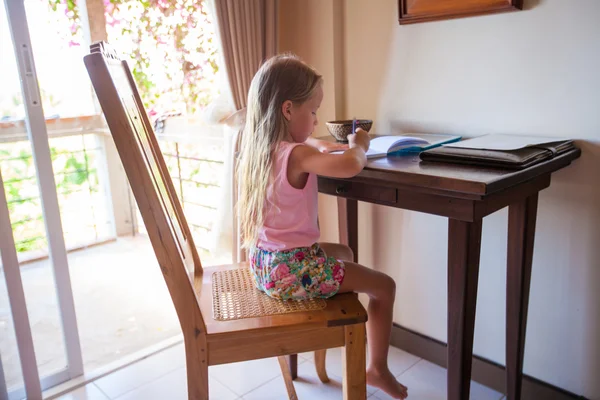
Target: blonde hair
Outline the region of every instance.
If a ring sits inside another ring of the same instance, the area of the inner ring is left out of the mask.
[[[287,120],[283,117],[282,104],[289,99],[295,104],[301,104],[309,100],[322,81],[322,76],[295,56],[290,54],[282,54],[269,59],[260,68],[252,80],[248,95],[246,120],[241,143],[241,152],[237,165],[237,176],[239,184],[239,196],[237,208],[240,224],[240,233],[243,247],[252,247],[257,243],[259,227],[263,226],[267,187],[271,176],[273,162],[273,152],[287,135]]]

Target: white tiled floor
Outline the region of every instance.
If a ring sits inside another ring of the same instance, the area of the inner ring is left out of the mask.
[[[187,400],[186,379],[183,346],[177,345],[98,380],[59,398],[66,400]],[[209,367],[210,400],[271,400],[288,399],[276,358]],[[445,400],[446,382],[445,369],[398,349],[390,348],[390,368],[403,384],[409,387],[409,400]],[[298,378],[294,383],[299,398],[303,400],[334,399],[342,399],[342,369],[340,348],[327,351],[327,371],[331,381],[328,385],[321,383],[317,376],[311,352],[299,355]],[[502,400],[503,395],[477,383],[471,382],[471,399],[484,400]],[[391,398],[386,394],[372,387],[368,387],[369,400],[386,400]]]

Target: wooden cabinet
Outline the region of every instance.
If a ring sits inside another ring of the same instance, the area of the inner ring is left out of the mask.
[[[399,24],[406,24],[472,16],[488,14],[518,10],[522,9],[523,0],[399,0]]]

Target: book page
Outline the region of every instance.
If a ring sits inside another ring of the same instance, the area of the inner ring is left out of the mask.
[[[397,138],[393,136],[380,136],[375,138],[371,139],[370,144],[370,148],[376,152],[383,152],[387,153],[388,149],[396,142]]]
[[[422,134],[414,133],[410,136],[404,135],[392,135],[371,137],[370,146],[366,154],[368,158],[379,156],[384,156],[390,153],[409,148],[413,148],[418,149],[425,148],[436,143],[446,142],[450,140],[459,140],[461,136],[456,136],[440,134]],[[344,151],[336,151],[331,154],[340,154]]]
[[[417,144],[426,144],[428,143],[425,139],[408,136],[381,136],[375,138],[371,140],[369,147],[379,152],[388,152],[394,148],[400,148],[404,145],[411,146]]]
[[[372,147],[369,147],[368,151],[365,153],[367,158],[371,158],[379,156],[385,156],[387,155],[387,151],[381,151]]]
[[[406,141],[413,140],[415,139],[410,137],[396,136],[378,136],[370,140],[370,144],[367,156],[378,154],[387,154],[388,151],[397,144]],[[340,154],[344,151],[335,151],[337,152],[332,152],[332,154]]]

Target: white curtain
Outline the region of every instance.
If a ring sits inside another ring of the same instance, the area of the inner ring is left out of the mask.
[[[234,175],[235,169],[235,162],[236,140],[244,124],[245,109],[235,112],[227,106],[227,102],[222,99],[217,104],[213,104],[211,108],[205,115],[207,123],[218,123],[222,129],[224,148],[224,166],[220,184],[221,192],[218,204],[217,215],[212,229],[211,240],[208,244],[208,248],[215,257],[215,261],[220,264],[224,264],[240,261],[240,249],[237,231],[237,219],[234,212],[234,208],[237,201]]]
[[[262,63],[268,58],[276,54],[277,16],[276,0],[210,0],[209,5],[216,24],[220,46],[221,62],[222,96],[205,111],[205,121],[222,126],[225,146],[225,162],[222,183],[222,193],[217,219],[213,227],[212,243],[209,244],[211,252],[222,255],[223,262],[227,262],[227,257],[234,262],[244,261],[245,257],[239,246],[238,223],[234,211],[237,196],[234,175],[234,155],[238,146],[239,138],[244,123],[247,95],[251,80]]]

